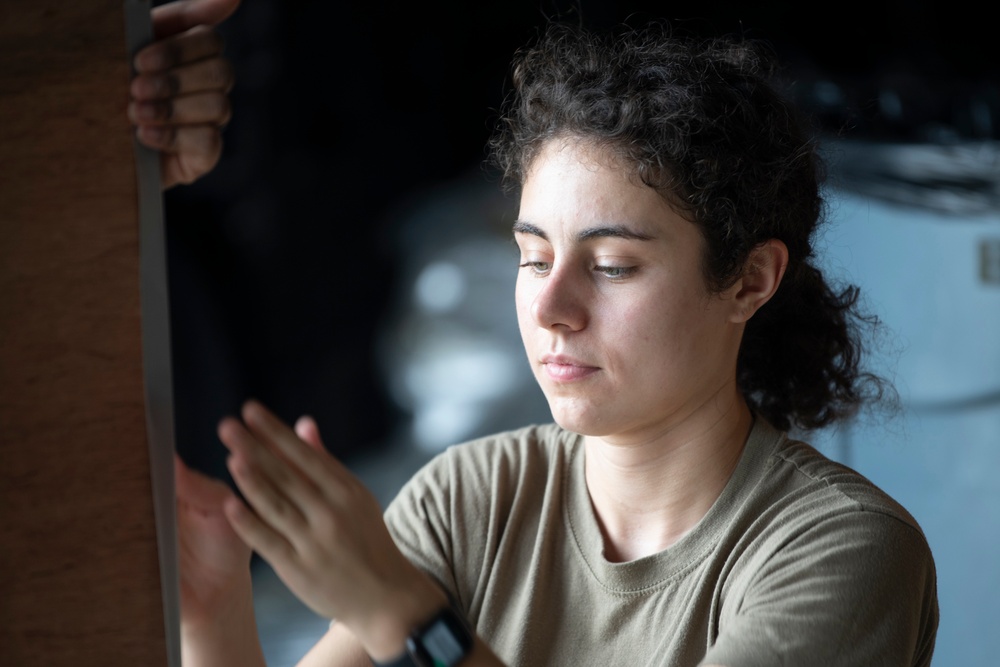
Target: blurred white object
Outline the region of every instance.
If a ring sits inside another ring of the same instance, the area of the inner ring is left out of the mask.
[[[924,406],[969,402],[1000,393],[1000,285],[983,279],[983,244],[991,239],[1000,240],[1000,211],[962,217],[926,209],[908,208],[845,191],[827,192],[833,221],[819,252],[827,273],[862,286],[866,306],[871,308],[900,339],[902,350],[894,369],[891,357],[878,360],[883,369],[895,371],[905,403]]]
[[[512,239],[513,202],[479,178],[441,190],[407,215],[402,230],[402,255],[407,258],[397,309],[384,336],[381,355],[390,392],[397,404],[412,415],[410,438],[422,451],[433,452],[480,435],[552,419],[542,394],[534,380],[520,340],[513,297],[518,255]]]
[[[959,145],[901,145],[856,143],[833,146],[833,187],[827,191],[830,226],[817,250],[826,274],[861,286],[864,309],[879,316],[899,343],[874,349],[873,369],[897,383],[905,412],[895,420],[861,420],[810,436],[813,442],[875,481],[918,518],[936,559],[941,620],[934,665],[989,664],[1000,650],[1000,638],[994,630],[1000,625],[1000,571],[995,560],[1000,548],[1000,370],[1000,283],[994,280],[995,244],[1000,243],[1000,164],[996,142]]]

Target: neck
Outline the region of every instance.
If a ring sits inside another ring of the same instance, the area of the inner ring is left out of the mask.
[[[742,397],[736,392],[721,404],[718,397],[653,437],[639,441],[623,441],[589,436],[585,438],[585,465],[587,486],[605,542],[605,559],[614,562],[625,562],[661,551],[673,544],[698,523],[719,497],[737,464],[753,422],[753,416]]]

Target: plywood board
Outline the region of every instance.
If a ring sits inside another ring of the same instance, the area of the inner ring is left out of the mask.
[[[130,130],[125,116],[128,75],[121,1],[4,0],[0,9],[0,654],[3,665],[32,666],[165,665],[167,661],[146,434],[141,354],[139,268],[136,186]]]

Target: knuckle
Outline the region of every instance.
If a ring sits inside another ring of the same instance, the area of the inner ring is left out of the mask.
[[[288,523],[297,524],[298,514],[293,508],[291,504],[279,495],[275,495],[271,501],[273,513],[278,520],[283,523]]]
[[[339,544],[343,542],[347,534],[347,528],[344,522],[338,514],[331,512],[325,516],[319,528],[319,532],[326,537],[326,541],[331,544]]]

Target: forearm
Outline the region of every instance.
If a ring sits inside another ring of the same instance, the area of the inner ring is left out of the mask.
[[[425,575],[417,573],[409,595],[401,593],[394,599],[377,632],[371,632],[372,627],[360,628],[357,637],[369,656],[380,664],[393,664],[406,650],[407,637],[416,629],[425,626],[444,607],[449,605],[449,600],[442,590]],[[472,649],[461,663],[462,667],[499,667],[503,664],[482,639],[472,632]]]
[[[253,608],[253,599],[251,586],[249,581],[229,600],[227,606],[211,617],[194,620],[181,618],[181,634],[182,663],[184,667],[266,667],[258,635]]]

